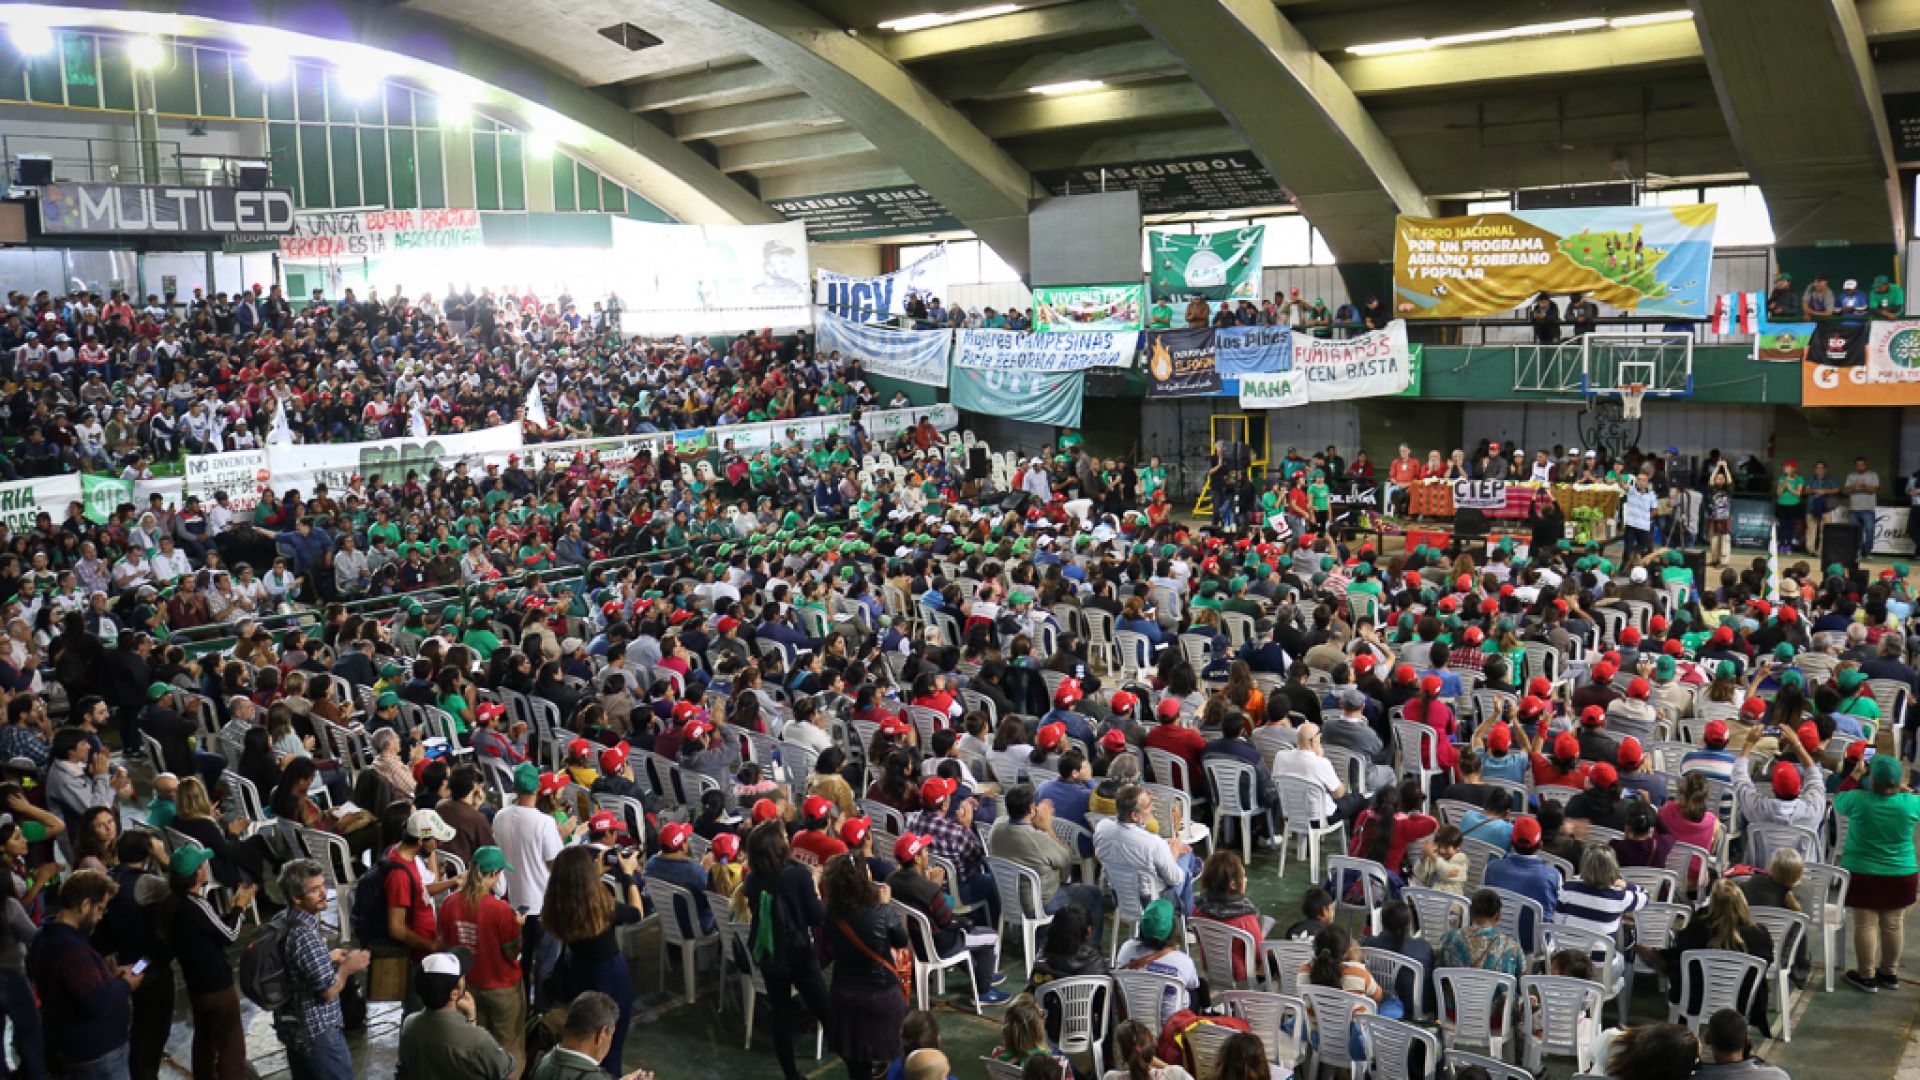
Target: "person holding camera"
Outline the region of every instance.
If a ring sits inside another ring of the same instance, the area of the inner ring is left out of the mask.
[[[618,1005],[618,1018],[612,1040],[601,1061],[608,1074],[618,1075],[633,1010],[633,989],[629,970],[618,944],[617,927],[640,922],[643,907],[638,849],[620,846],[599,854],[589,846],[571,846],[555,857],[541,918],[544,930],[564,946],[560,967],[563,977],[563,996],[570,998],[591,990],[608,996]],[[614,876],[617,888],[611,894],[602,881],[603,872]]]

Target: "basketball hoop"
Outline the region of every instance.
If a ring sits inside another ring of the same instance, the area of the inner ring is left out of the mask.
[[[1627,419],[1638,419],[1641,415],[1641,411],[1647,388],[1645,383],[1628,383],[1624,388],[1622,395],[1622,418]]]

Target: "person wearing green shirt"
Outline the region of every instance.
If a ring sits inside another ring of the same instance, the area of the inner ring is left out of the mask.
[[[472,614],[469,627],[462,636],[461,643],[474,650],[483,663],[490,660],[493,653],[502,647],[502,642],[493,632],[488,621],[489,613],[485,608],[477,608]]]
[[[1775,484],[1776,518],[1781,534],[1780,539],[1785,549],[1790,550],[1799,545],[1800,534],[1804,519],[1804,500],[1806,492],[1806,479],[1799,474],[1797,461],[1789,459],[1783,463],[1782,473]]]
[[[384,537],[390,545],[397,547],[403,537],[399,526],[388,519],[388,514],[384,510],[379,512],[377,520],[366,528],[370,542],[375,537]]]
[[[1857,668],[1849,668],[1838,673],[1834,678],[1842,697],[1834,712],[1855,716],[1866,721],[1874,721],[1876,729],[1883,716],[1881,708],[1866,686],[1867,675]]]
[[[1151,502],[1154,494],[1166,488],[1166,470],[1156,454],[1150,458],[1147,465],[1137,470],[1141,498],[1143,502]]]
[[[1330,502],[1330,490],[1323,472],[1315,469],[1308,487],[1308,495],[1316,520],[1322,528],[1327,527],[1331,525]]]
[[[1150,329],[1170,329],[1174,310],[1164,299],[1155,302],[1154,306],[1150,309],[1148,327]]]
[[[1887,275],[1878,275],[1874,280],[1869,296],[1869,312],[1871,317],[1879,319],[1896,319],[1904,317],[1904,289],[1899,285],[1891,282]]]
[[[1920,796],[1912,791],[1905,766],[1892,754],[1873,757],[1862,786],[1833,796],[1834,811],[1848,820],[1846,841],[1838,863],[1852,875],[1845,903],[1853,911],[1856,965],[1844,978],[1857,989],[1872,992],[1901,985],[1895,973],[1902,944],[1903,919],[1916,897],[1917,870],[1913,837],[1916,824],[1920,824]]]

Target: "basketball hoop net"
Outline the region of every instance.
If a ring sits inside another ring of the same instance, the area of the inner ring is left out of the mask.
[[[1642,407],[1646,394],[1647,386],[1642,383],[1630,383],[1625,386],[1622,395],[1622,418],[1627,419],[1640,419]]]

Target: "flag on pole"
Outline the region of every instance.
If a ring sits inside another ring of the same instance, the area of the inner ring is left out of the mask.
[[[1712,332],[1720,335],[1741,334],[1753,334],[1759,331],[1761,307],[1760,296],[1758,292],[1742,292],[1730,294],[1722,294],[1716,297],[1712,319]]]
[[[524,416],[525,421],[534,424],[542,429],[548,426],[548,417],[541,397],[538,382],[529,387],[527,399],[525,403]]]
[[[286,404],[284,399],[278,399],[268,439],[270,445],[291,445],[294,441],[293,435],[288,422],[286,412]]]
[[[1778,605],[1780,601],[1780,590],[1781,578],[1778,542],[1778,526],[1777,522],[1770,527],[1768,547],[1767,578],[1767,599],[1770,605]]]
[[[416,391],[412,398],[410,412],[410,436],[417,440],[427,440],[430,436],[430,429],[427,422],[423,395]]]

